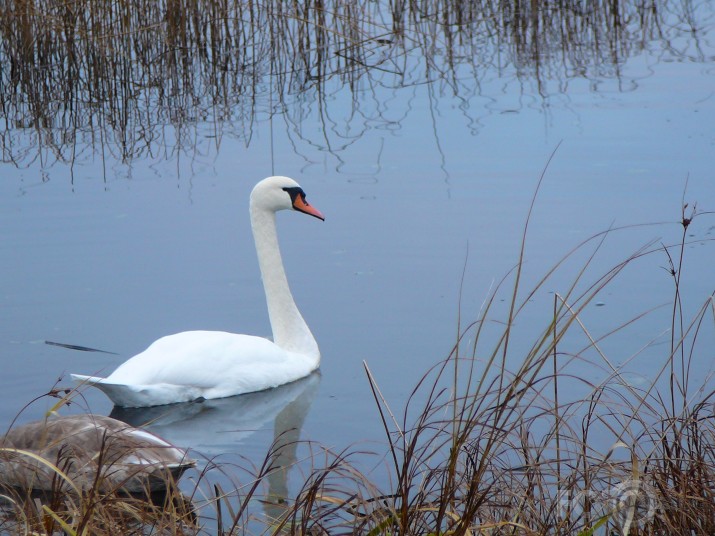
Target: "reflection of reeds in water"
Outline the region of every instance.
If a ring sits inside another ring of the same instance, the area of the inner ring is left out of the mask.
[[[617,76],[622,60],[657,39],[664,50],[675,27],[695,28],[688,2],[665,0],[650,2],[593,2],[556,8],[539,2],[515,2],[436,0],[431,1],[353,2],[338,0],[243,2],[226,0],[189,2],[185,0],[141,1],[78,0],[70,3],[56,0],[6,0],[0,3],[0,50],[0,107],[7,122],[2,140],[4,160],[23,160],[23,148],[14,147],[12,129],[37,129],[34,144],[50,146],[60,160],[74,160],[77,145],[111,144],[122,160],[137,157],[152,149],[162,136],[158,126],[174,124],[181,145],[182,128],[200,121],[230,122],[239,133],[249,131],[258,111],[274,113],[293,95],[309,92],[320,100],[328,80],[353,91],[377,83],[394,87],[441,79],[454,93],[477,93],[480,80],[511,68],[517,77],[535,78],[539,83],[577,76]]]

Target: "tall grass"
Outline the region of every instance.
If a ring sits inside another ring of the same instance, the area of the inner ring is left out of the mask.
[[[691,318],[687,318],[680,294],[688,229],[698,212],[683,204],[681,243],[668,247],[650,242],[584,289],[583,274],[609,232],[592,238],[573,251],[592,246],[593,252],[571,287],[555,295],[553,314],[515,368],[511,368],[510,341],[521,336],[516,321],[533,296],[548,282],[551,272],[534,287],[522,293],[520,282],[528,219],[525,227],[521,255],[513,273],[502,281],[485,302],[479,318],[463,329],[449,357],[430,371],[415,388],[399,420],[381,394],[377,380],[367,371],[388,439],[395,485],[376,502],[361,501],[360,506],[373,534],[593,534],[709,534],[715,530],[715,420],[713,414],[715,389],[709,377],[696,384],[688,377],[694,360],[703,358],[701,329],[715,320],[713,296],[708,297]],[[674,290],[671,338],[663,365],[647,388],[633,386],[600,348],[600,344],[581,319],[583,312],[613,279],[636,260],[657,255],[670,259]],[[566,372],[566,363],[580,359],[596,370],[604,368],[611,372],[601,384]],[[559,403],[559,384],[580,382],[589,394],[583,399]],[[565,342],[572,331],[581,331],[589,342],[582,350],[564,354]],[[511,296],[506,313],[492,318],[496,297],[504,294]],[[487,333],[487,326],[497,320],[503,328],[495,339]]]
[[[548,283],[551,272],[533,288],[521,292],[523,251],[514,271],[498,285],[486,301],[478,319],[461,329],[452,353],[423,377],[401,410],[391,409],[366,363],[366,371],[387,436],[389,487],[380,489],[353,467],[346,453],[334,454],[323,468],[314,470],[275,524],[291,534],[387,534],[391,535],[548,534],[709,534],[715,530],[715,428],[712,377],[697,385],[687,381],[687,370],[703,353],[702,328],[715,320],[712,295],[688,318],[679,293],[686,264],[682,261],[687,245],[685,231],[680,243],[669,246],[649,242],[594,282],[584,282],[586,270],[611,230],[584,243],[554,267],[554,271],[574,253],[588,247],[593,251],[572,285],[554,297],[554,311],[524,357],[516,361],[509,353],[512,340],[521,336],[517,321],[532,297]],[[604,338],[592,335],[582,317],[585,310],[614,279],[639,259],[656,257],[680,259],[671,272],[674,286],[673,329],[661,366],[652,376],[652,384],[641,388],[630,383],[619,366],[600,350]],[[568,373],[566,363],[582,359],[582,367],[611,371],[600,383]],[[580,383],[588,394],[581,399],[566,401],[558,390],[565,382]],[[573,342],[572,331],[580,332],[589,343],[577,351],[564,352]],[[498,295],[511,295],[505,314],[494,311]],[[693,211],[679,222],[684,232],[698,214]],[[486,327],[496,322],[503,327],[495,340]]]

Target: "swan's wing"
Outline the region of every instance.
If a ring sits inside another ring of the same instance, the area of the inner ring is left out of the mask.
[[[286,351],[267,339],[248,335],[214,331],[188,331],[164,337],[155,342],[143,352],[128,360],[107,378],[109,382],[130,385],[153,385],[158,384],[185,385],[207,390],[223,384],[234,383],[238,388],[238,392],[256,391],[277,385],[263,385],[260,380],[270,376],[285,376],[295,380],[308,374],[314,369],[307,366],[308,359]]]

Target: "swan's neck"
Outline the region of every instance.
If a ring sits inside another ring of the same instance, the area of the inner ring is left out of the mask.
[[[283,349],[312,357],[319,361],[320,357],[318,346],[309,328],[298,310],[290,290],[283,265],[276,231],[275,212],[251,206],[251,222],[260,270],[263,282],[274,342]]]

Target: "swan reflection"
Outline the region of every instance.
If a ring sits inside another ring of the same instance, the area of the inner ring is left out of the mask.
[[[143,408],[114,408],[109,416],[137,427],[144,427],[163,437],[172,443],[208,456],[237,452],[239,443],[256,431],[265,427],[266,423],[273,421],[274,437],[283,444],[289,442],[288,437],[298,438],[320,381],[319,371],[307,377],[273,389],[226,398]]]
[[[114,408],[110,416],[138,427],[144,427],[174,443],[204,456],[194,456],[199,464],[217,455],[245,452],[246,440],[253,432],[266,428],[269,422],[273,421],[273,442],[270,448],[270,465],[272,469],[267,477],[268,494],[261,503],[265,515],[269,520],[279,518],[284,512],[285,501],[288,496],[288,474],[297,461],[297,448],[303,426],[320,382],[320,372],[316,371],[306,378],[269,390],[226,398],[143,408]]]

